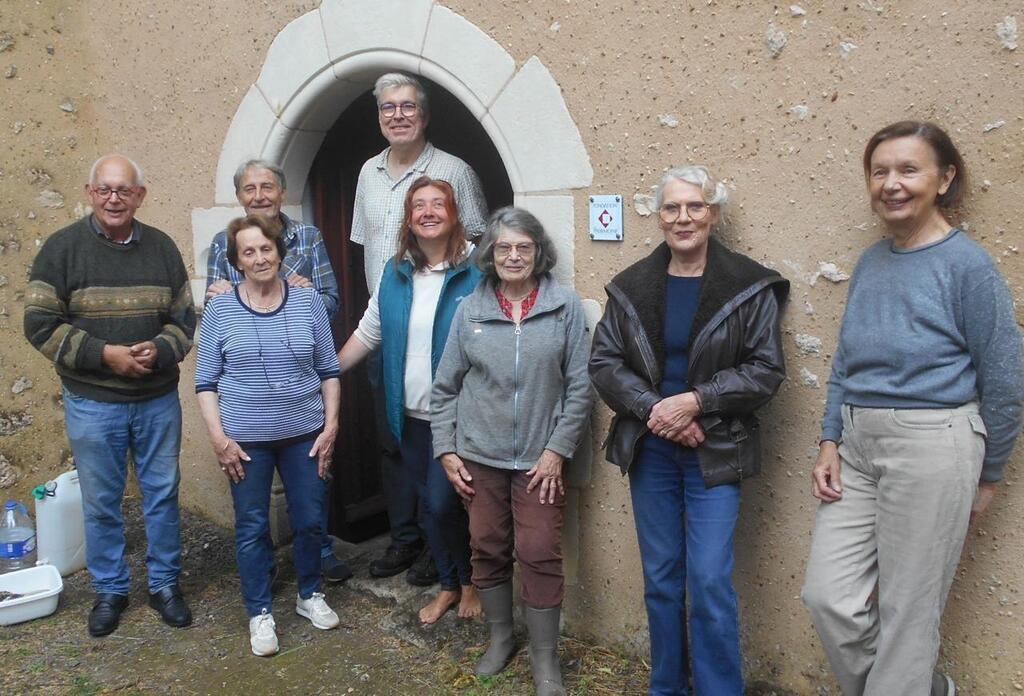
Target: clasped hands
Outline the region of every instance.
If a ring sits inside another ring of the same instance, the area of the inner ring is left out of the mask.
[[[700,405],[693,391],[664,398],[652,407],[647,423],[648,429],[657,436],[688,447],[696,447],[705,441],[705,433],[696,419],[700,412]]]
[[[155,366],[157,355],[157,349],[153,341],[145,341],[129,346],[108,344],[103,347],[102,360],[112,371],[121,376],[136,378],[151,374]]]

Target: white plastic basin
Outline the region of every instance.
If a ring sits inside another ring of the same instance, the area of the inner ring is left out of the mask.
[[[27,621],[52,614],[56,610],[60,593],[64,587],[59,571],[52,565],[41,565],[35,567],[14,571],[0,575],[0,590],[22,595],[24,596],[0,602],[0,625],[9,625]]]

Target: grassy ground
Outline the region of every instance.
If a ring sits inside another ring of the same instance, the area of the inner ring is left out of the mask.
[[[97,640],[88,636],[85,621],[94,597],[85,571],[66,578],[57,613],[25,624],[0,628],[0,694],[126,694],[317,694],[514,696],[533,693],[524,635],[517,636],[523,648],[502,674],[484,679],[473,676],[473,666],[486,647],[486,628],[481,620],[459,620],[452,611],[430,628],[420,625],[416,613],[435,589],[420,590],[407,585],[401,575],[385,580],[369,579],[366,566],[387,540],[342,549],[357,574],[343,586],[325,586],[328,603],[341,615],[341,629],[321,632],[293,612],[297,587],[287,547],[278,551],[279,576],[274,588],[275,612],[282,652],[271,658],[257,658],[249,651],[247,621],[241,601],[231,532],[190,514],[183,517],[183,573],[180,583],[194,613],[194,625],[183,630],[167,627],[147,604],[144,563],[145,545],[137,499],[126,499],[129,563],[134,577],[130,603],[115,634]],[[560,656],[567,690],[574,696],[645,695],[649,669],[643,660],[563,636]],[[749,696],[794,696],[788,692],[755,682],[748,687]]]
[[[230,533],[188,514],[183,521],[185,558],[182,585],[196,619],[188,629],[171,629],[146,604],[144,563],[145,547],[136,501],[125,504],[129,527],[129,556],[134,579],[130,603],[117,632],[100,640],[89,637],[84,623],[93,598],[86,572],[66,578],[58,612],[48,617],[0,630],[0,692],[7,694],[261,694],[273,692],[308,694],[425,694],[506,695],[531,693],[532,687],[525,648],[502,675],[481,679],[472,676],[472,666],[484,648],[486,629],[481,621],[459,621],[451,611],[435,627],[422,628],[414,617],[424,595],[406,586],[401,577],[382,582],[365,578],[365,557],[352,558],[358,577],[344,586],[326,588],[327,599],[343,619],[340,631],[318,631],[292,611],[296,584],[286,548],[279,554],[281,573],[275,588],[275,612],[282,651],[273,658],[255,658],[249,651],[246,619],[240,598]],[[648,671],[640,661],[567,638],[561,651],[567,686],[571,694],[644,694]]]

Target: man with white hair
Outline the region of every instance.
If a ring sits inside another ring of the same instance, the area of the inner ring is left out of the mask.
[[[121,506],[126,482],[129,449],[140,491],[148,546],[146,555],[150,604],[169,626],[188,626],[193,618],[177,583],[181,568],[180,517],[178,501],[181,412],[177,389],[180,363],[191,348],[196,321],[189,279],[180,252],[168,235],[134,218],[147,193],[137,164],[122,155],[106,155],[94,163],[85,191],[94,212],[49,236],[34,261],[25,298],[24,331],[30,343],[52,361],[62,382],[67,433],[79,474],[85,519],[86,559],[96,596],[88,621],[89,634],[97,637],[113,633],[128,602],[130,576],[125,557],[125,535]]]
[[[478,177],[466,162],[437,148],[426,140],[426,129],[430,116],[428,99],[422,84],[413,77],[400,73],[387,73],[378,78],[374,87],[380,130],[390,145],[363,165],[357,181],[350,240],[364,246],[364,267],[367,286],[371,294],[376,292],[385,264],[397,251],[406,194],[413,181],[424,175],[452,184],[463,225],[469,238],[481,235],[486,227],[487,206]],[[384,556],[370,563],[370,574],[376,577],[388,577],[409,568],[420,557],[407,576],[410,584],[429,585],[438,577],[428,554],[420,554],[423,544],[416,520],[416,483],[402,471],[398,446],[391,435],[382,414],[383,392],[379,387],[375,390],[378,430],[383,452],[382,467],[392,541]]]

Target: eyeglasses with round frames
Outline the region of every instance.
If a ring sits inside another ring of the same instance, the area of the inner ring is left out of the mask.
[[[518,256],[525,258],[532,257],[536,250],[536,245],[531,242],[525,242],[516,244],[502,243],[498,243],[494,245],[494,252],[496,257],[503,258],[508,257],[514,249]]]
[[[411,118],[416,115],[419,108],[415,102],[404,102],[400,104],[396,104],[391,102],[386,102],[379,105],[379,110],[382,116],[389,119],[394,117],[398,113],[407,118]]]
[[[107,199],[116,194],[119,199],[124,200],[133,197],[139,191],[140,187],[126,187],[112,188],[104,185],[91,187],[91,191],[103,199]]]
[[[690,220],[697,221],[704,219],[709,214],[710,206],[701,202],[691,202],[683,206],[673,203],[663,204],[659,210],[659,214],[662,220],[666,223],[675,223],[680,217],[684,207]]]

